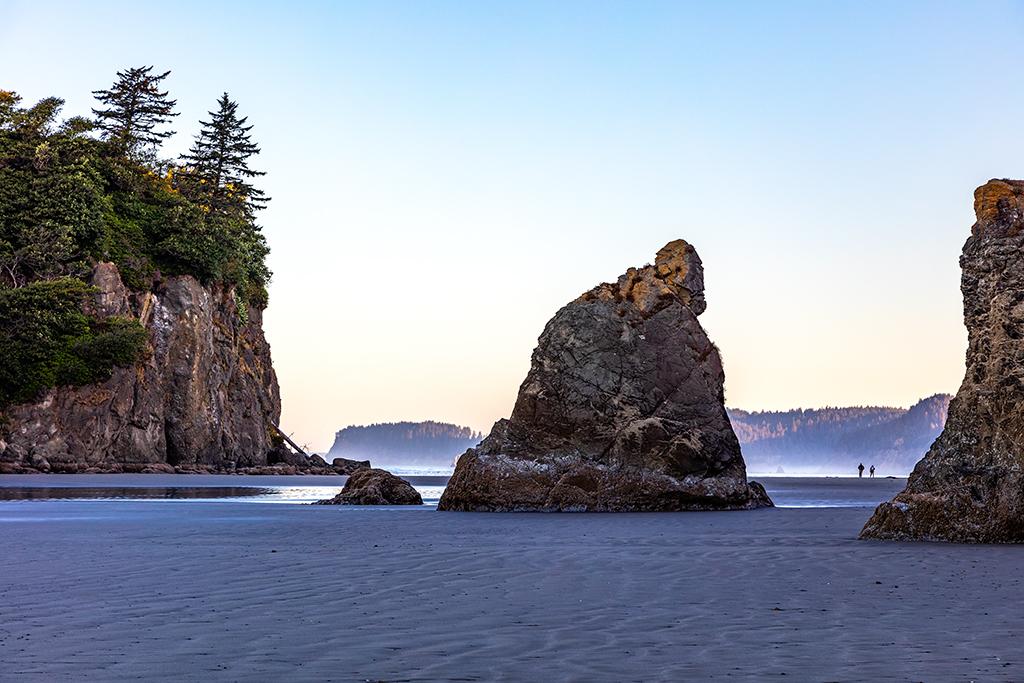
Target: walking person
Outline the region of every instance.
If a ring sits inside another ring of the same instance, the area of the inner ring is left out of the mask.
[[[874,478],[875,474],[875,466],[871,464],[869,471],[869,476],[870,478]]]
[[[858,474],[859,478],[862,478],[865,467],[861,462],[858,466]]]

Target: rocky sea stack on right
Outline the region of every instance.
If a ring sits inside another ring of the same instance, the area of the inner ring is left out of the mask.
[[[961,256],[964,315],[969,337],[965,378],[950,406],[944,431],[911,473],[906,489],[889,502],[880,505],[861,533],[861,538],[979,543],[1024,543],[1024,181],[992,180],[975,191],[976,220]]]
[[[601,284],[562,308],[544,328],[510,418],[498,421],[484,442],[462,455],[438,506],[442,510],[481,511],[663,511],[747,509],[772,505],[760,484],[748,482],[739,444],[725,412],[723,389],[724,376],[720,355],[696,319],[705,309],[703,267],[694,247],[678,239],[658,251],[654,265],[630,269],[615,282]]]

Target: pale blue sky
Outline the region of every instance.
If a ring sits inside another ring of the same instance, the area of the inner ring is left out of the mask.
[[[198,120],[226,88],[255,125],[271,206],[263,215],[275,275],[266,322],[285,401],[283,423],[301,440],[323,450],[341,425],[387,420],[440,418],[484,429],[509,411],[540,329],[557,308],[598,282],[646,262],[668,240],[681,236],[696,245],[706,265],[709,309],[701,319],[725,357],[728,404],[751,409],[866,403],[907,405],[925,394],[955,390],[962,376],[964,346],[957,258],[972,221],[972,189],[989,178],[1024,176],[1024,90],[1018,70],[1024,62],[1024,7],[1019,3],[728,3],[636,2],[398,3],[18,2],[0,0],[0,85],[33,100],[53,93],[68,99],[67,113],[87,113],[93,89],[107,86],[118,68],[148,63],[174,72],[167,82],[182,110],[168,154],[186,148]]]

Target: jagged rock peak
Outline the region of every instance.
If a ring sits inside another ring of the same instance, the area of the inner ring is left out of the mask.
[[[583,295],[580,300],[627,301],[635,305],[642,315],[648,316],[673,300],[678,301],[689,307],[698,316],[705,310],[703,266],[695,249],[684,240],[678,239],[670,242],[657,252],[654,264],[639,268],[630,268],[614,283],[603,283]]]
[[[1024,180],[993,179],[976,189],[974,195],[974,207],[977,220],[972,229],[972,234],[976,237],[1014,237],[1024,231]]]
[[[1024,542],[1024,334],[1024,181],[992,180],[975,191],[976,222],[960,256],[965,323],[968,333],[965,379],[950,405],[945,429],[910,475],[906,488],[891,501],[880,505],[861,533],[864,538],[966,542]]]
[[[696,317],[705,307],[702,264],[694,248],[683,240],[673,241],[659,251],[653,265],[630,269],[614,283],[601,284],[559,310],[542,332],[510,419],[498,421],[484,442],[462,455],[438,507],[443,510],[631,511],[652,510],[740,509],[772,505],[760,484],[747,481],[738,441],[727,418],[723,402],[724,375],[718,350],[709,340]]]

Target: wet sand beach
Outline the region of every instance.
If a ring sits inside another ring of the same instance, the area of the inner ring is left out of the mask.
[[[441,513],[428,508],[349,508],[185,500],[70,500],[0,502],[0,679],[17,681],[170,679],[177,680],[491,681],[868,680],[1024,680],[1021,549],[1013,547],[886,543],[855,540],[872,507],[777,508],[747,512],[656,514],[499,514]],[[879,480],[859,489],[879,501],[903,483]]]

